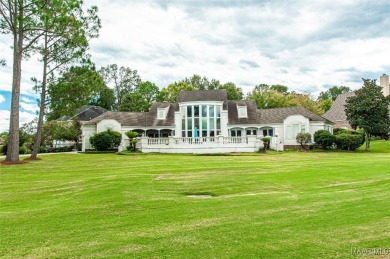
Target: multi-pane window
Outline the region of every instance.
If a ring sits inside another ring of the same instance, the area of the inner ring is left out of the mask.
[[[211,104],[209,105],[204,104],[200,105],[188,105],[181,108],[182,116],[182,137],[192,137],[196,136],[203,137],[212,137],[216,136],[221,129],[221,115],[222,105],[217,105]]]
[[[238,117],[241,118],[247,118],[247,106],[237,106],[238,108]]]
[[[274,135],[273,128],[264,128],[260,129],[262,130],[261,132],[263,136],[268,136],[272,137]]]
[[[165,109],[158,109],[158,119],[165,119],[166,118],[165,113]]]
[[[305,133],[306,131],[306,125],[297,123],[286,126],[288,127],[287,128],[287,139],[289,139],[291,140],[296,138],[297,134],[301,132],[301,133]]]

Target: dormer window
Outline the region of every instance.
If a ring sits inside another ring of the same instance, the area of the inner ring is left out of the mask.
[[[241,118],[246,118],[248,117],[247,112],[247,106],[237,106],[238,110],[238,117]]]
[[[157,119],[161,120],[165,120],[166,119],[169,108],[169,106],[165,108],[158,108],[157,111]]]
[[[159,120],[165,119],[166,115],[165,117],[165,109],[158,109],[158,119],[161,119]]]

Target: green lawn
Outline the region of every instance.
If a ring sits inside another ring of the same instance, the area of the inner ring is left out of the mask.
[[[312,258],[333,257],[346,258],[353,257],[350,249],[383,248],[390,249],[390,142],[378,141],[372,143],[373,152],[292,152],[222,156],[211,156],[140,154],[128,156],[109,154],[48,155],[42,156],[43,160],[15,166],[0,166],[0,256],[7,257],[50,258],[80,257],[93,258],[97,257],[214,258]],[[190,194],[209,194],[212,198],[191,198]]]

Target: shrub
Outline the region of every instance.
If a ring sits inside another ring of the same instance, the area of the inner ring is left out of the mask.
[[[127,147],[127,150],[130,151],[135,152],[136,150],[136,146],[137,140],[135,139],[134,138],[138,136],[138,133],[133,131],[129,131],[125,132],[125,133],[129,139],[130,145],[130,146]],[[131,148],[129,149],[128,147],[129,147]]]
[[[121,143],[121,134],[118,132],[117,132],[110,129],[109,130],[94,134],[90,139],[90,142],[93,147],[98,151],[104,151],[115,148],[116,147]]]
[[[333,131],[333,135],[345,134],[349,134],[350,130],[341,128],[334,128]]]
[[[270,137],[264,137],[260,139],[262,140],[261,141],[269,143],[271,139]]]
[[[300,132],[302,133],[298,133],[296,137],[296,141],[300,144],[302,148],[305,148],[306,145],[311,142],[311,135],[310,133],[306,133]]]
[[[21,146],[20,148],[19,146],[19,154],[26,154],[27,152],[27,148],[25,146]]]
[[[353,151],[360,147],[363,143],[362,142],[362,136],[359,134],[338,134],[340,135],[336,135],[336,145],[338,149],[344,150],[348,150]]]
[[[3,145],[0,151],[2,151],[0,153],[4,154],[5,156],[7,152],[7,148],[8,144],[7,143]]]
[[[46,153],[46,151],[45,147],[41,146],[40,146],[38,150],[38,153]]]
[[[333,134],[326,130],[319,130],[314,133],[314,142],[318,145],[322,147],[324,149],[328,149],[332,147],[332,146],[336,141],[336,136],[333,135]]]

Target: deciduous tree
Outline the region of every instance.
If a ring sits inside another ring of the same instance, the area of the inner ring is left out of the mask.
[[[258,84],[253,90],[253,91],[248,94],[247,99],[254,100],[255,100],[258,108],[261,109],[273,108],[288,107],[296,105],[296,104],[292,102],[293,100],[292,96],[288,95],[286,95],[280,92],[270,88],[267,84]]]
[[[135,90],[135,91],[126,94],[119,105],[118,111],[139,112],[145,112],[149,110],[152,105],[157,99],[160,91],[158,87],[154,84],[148,81],[139,84]]]
[[[243,98],[243,93],[241,88],[236,86],[237,85],[231,82],[228,82],[219,87],[219,89],[226,89],[227,93],[227,99],[230,100],[242,100]]]
[[[175,82],[162,89],[159,95],[158,100],[158,101],[175,102],[177,101],[177,98],[180,92],[181,91],[185,90],[190,91],[197,90],[191,84],[183,81],[178,81],[180,82]]]
[[[345,86],[334,86],[323,92],[321,92],[318,98],[320,100],[329,100],[335,101],[338,95],[352,91],[349,87]]]
[[[61,74],[61,75],[55,82],[51,83],[48,90],[49,98],[49,104],[50,112],[48,115],[48,120],[53,120],[65,115],[73,115],[77,109],[84,105],[96,105],[110,110],[114,104],[115,98],[112,90],[107,87],[103,79],[93,65],[86,64],[78,67],[72,67]]]
[[[137,70],[133,70],[129,68],[123,67],[123,66],[119,68],[116,64],[112,64],[105,67],[102,67],[99,71],[104,80],[107,85],[113,85],[114,92],[116,100],[114,109],[117,109],[122,100],[126,94],[134,91],[138,85],[142,82]]]

